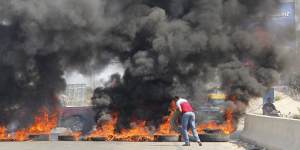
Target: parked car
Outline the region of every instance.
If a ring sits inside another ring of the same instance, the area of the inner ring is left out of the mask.
[[[208,101],[202,105],[197,109],[197,115],[199,115],[198,118],[200,119],[198,123],[206,123],[214,121],[215,122],[218,124],[220,124],[224,123],[225,119],[226,111],[227,106],[228,108],[228,104],[226,101],[226,96],[221,90],[217,89],[213,89],[208,92]]]
[[[92,130],[94,125],[96,125],[95,120],[95,113],[92,106],[85,106],[77,107],[71,106],[73,107],[63,106],[61,109],[59,119],[59,126],[71,129],[71,130],[76,132],[78,131],[83,133],[84,134],[85,134]]]

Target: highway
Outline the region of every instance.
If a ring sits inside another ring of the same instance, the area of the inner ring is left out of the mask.
[[[196,143],[192,143],[190,147],[186,147],[180,146],[184,143],[180,142],[168,142],[170,143],[164,142],[87,142],[83,141],[67,142],[53,142],[0,142],[0,149],[3,150],[245,150],[245,148],[236,144],[228,142],[208,143],[203,143],[203,147],[199,147]]]

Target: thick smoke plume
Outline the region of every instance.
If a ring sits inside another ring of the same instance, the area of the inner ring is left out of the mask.
[[[64,89],[65,83],[62,77],[64,71],[77,70],[84,74],[88,74],[95,70],[100,70],[104,67],[113,59],[119,59],[126,71],[123,77],[116,75],[112,76],[111,85],[105,88],[99,88],[95,91],[93,99],[98,115],[99,122],[110,118],[110,113],[114,111],[120,112],[119,128],[129,127],[132,119],[147,119],[149,125],[156,125],[165,114],[172,96],[177,95],[190,98],[196,106],[201,103],[206,94],[206,83],[219,79],[222,84],[222,88],[230,95],[238,95],[242,97],[237,100],[247,103],[250,97],[259,96],[278,79],[279,74],[285,67],[285,59],[268,34],[265,24],[277,6],[278,2],[273,0],[149,0],[2,0],[0,4],[1,35],[0,56],[0,111],[1,115],[0,123],[7,124],[24,112],[34,114],[42,106],[52,107],[56,105],[55,96]]]

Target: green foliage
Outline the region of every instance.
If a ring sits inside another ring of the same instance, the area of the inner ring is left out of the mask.
[[[293,89],[298,92],[300,92],[300,74],[293,74],[295,75],[291,75],[291,76],[288,83],[289,87]]]
[[[282,98],[280,96],[276,96],[275,99],[275,101],[280,101]]]

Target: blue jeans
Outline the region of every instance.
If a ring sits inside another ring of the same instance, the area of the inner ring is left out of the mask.
[[[190,126],[191,127],[194,138],[198,141],[200,141],[200,139],[197,132],[195,122],[195,116],[194,112],[187,112],[183,114],[182,119],[182,134],[185,141],[185,143],[189,143],[188,126],[189,124]]]

